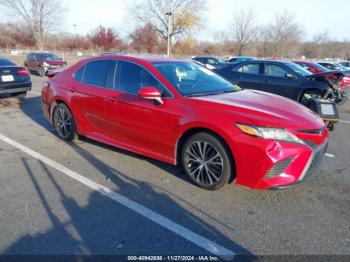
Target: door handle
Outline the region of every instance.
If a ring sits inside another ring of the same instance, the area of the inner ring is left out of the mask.
[[[71,93],[75,93],[76,91],[77,90],[73,87],[69,87],[71,88],[68,88],[68,91]]]
[[[116,95],[110,95],[106,97],[105,100],[111,102],[116,103],[118,100]]]

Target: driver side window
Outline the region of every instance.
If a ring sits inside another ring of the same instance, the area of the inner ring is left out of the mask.
[[[271,64],[267,64],[266,66],[265,64],[265,75],[269,76],[280,77],[285,77],[287,73],[288,74],[290,73],[287,70],[280,66]]]
[[[147,87],[155,87],[166,97],[171,96],[169,92],[165,89],[161,83],[147,71],[140,66],[136,64],[128,62],[123,61],[119,61],[117,66],[118,72],[115,81],[115,86],[117,90],[128,93],[133,95],[137,95],[140,88]]]

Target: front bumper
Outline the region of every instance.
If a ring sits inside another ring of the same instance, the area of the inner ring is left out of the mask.
[[[273,189],[286,189],[303,183],[311,179],[318,173],[321,171],[324,165],[325,159],[325,155],[327,151],[329,143],[328,139],[327,141],[320,146],[316,147],[317,146],[311,146],[313,152],[303,172],[296,183],[294,184],[284,185],[276,187],[270,188]]]
[[[64,64],[60,65],[55,65],[43,66],[46,74],[50,73],[49,72],[49,71],[58,69],[64,67]]]
[[[236,168],[236,183],[240,185],[259,190],[280,189],[297,185],[309,179],[320,171],[323,165],[325,156],[328,146],[328,140],[329,134],[326,129],[323,135],[309,134],[300,139],[308,143],[301,144],[275,141],[248,136],[243,134],[237,135],[233,138],[233,142],[230,145],[235,160]]]

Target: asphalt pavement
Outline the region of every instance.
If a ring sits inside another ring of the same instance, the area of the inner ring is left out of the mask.
[[[232,184],[219,191],[210,192],[199,189],[190,182],[179,168],[85,139],[69,143],[60,140],[41,112],[40,93],[42,79],[33,75],[33,90],[22,104],[0,107],[0,254],[5,255],[204,255],[219,255],[223,258],[238,254],[265,255],[350,255],[350,102],[341,109],[342,123],[338,124],[331,138],[325,169],[312,180],[292,189],[277,191],[254,191]]]

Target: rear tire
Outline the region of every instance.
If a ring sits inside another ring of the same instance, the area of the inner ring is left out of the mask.
[[[55,107],[53,114],[53,124],[58,135],[61,139],[68,142],[69,141],[75,140],[77,138],[76,127],[75,121],[71,112],[67,106],[65,104],[61,103]]]
[[[198,186],[204,189],[212,191],[217,190],[228,184],[234,171],[233,159],[226,146],[219,138],[211,134],[202,132],[204,133],[199,133],[192,136],[186,141],[182,148],[181,157],[182,164],[185,172],[192,181]]]

